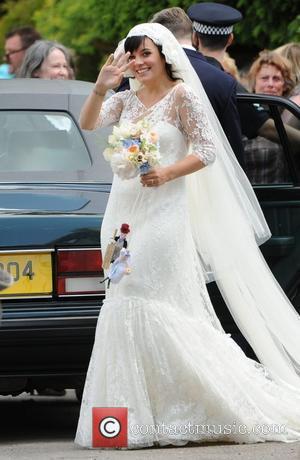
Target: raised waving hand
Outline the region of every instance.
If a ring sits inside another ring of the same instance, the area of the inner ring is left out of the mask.
[[[128,69],[131,64],[128,60],[130,53],[128,52],[124,54],[123,53],[116,57],[112,53],[109,57],[101,69],[96,82],[96,89],[99,93],[104,92],[110,89],[113,89],[119,86],[124,76],[124,72]]]
[[[101,69],[97,79],[93,90],[85,102],[81,111],[80,118],[80,125],[82,129],[90,130],[94,129],[99,115],[106,92],[119,86],[126,70],[130,67],[131,63],[128,60],[131,53],[127,52],[114,57],[114,55],[110,55],[106,62]]]

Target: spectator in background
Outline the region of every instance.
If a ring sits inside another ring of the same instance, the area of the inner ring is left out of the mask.
[[[254,61],[250,68],[248,76],[250,88],[253,92],[259,94],[259,93],[280,96],[288,97],[295,85],[293,78],[291,65],[288,60],[274,51],[263,50],[263,51],[259,53],[259,57]]]
[[[7,63],[3,63],[1,64],[0,65],[0,79],[9,79],[14,78],[14,75],[10,73],[10,67]]]
[[[229,52],[225,52],[224,56],[221,63],[223,68],[224,68],[225,72],[229,73],[230,75],[238,81],[240,81],[240,77],[238,68],[235,61],[228,53]]]
[[[263,50],[259,55],[250,68],[248,76],[250,88],[254,93],[288,97],[294,85],[290,64],[288,60],[274,51]],[[281,147],[277,144],[259,136],[255,139],[249,140],[245,146],[247,171],[251,182],[255,184],[268,183],[283,183],[288,181],[287,165]]]
[[[291,92],[290,99],[297,104],[300,105],[300,43],[295,43],[291,42],[284,45],[276,49],[275,51],[287,59],[290,63],[292,67],[292,71],[295,81],[296,85]],[[284,110],[283,117],[284,122],[295,128],[300,129],[300,120],[290,113]]]
[[[37,40],[41,39],[41,35],[32,27],[28,26],[14,28],[5,35],[5,46],[4,44],[6,62],[9,64],[9,68],[10,74],[15,75],[18,71],[23,61],[25,54],[26,50]]]
[[[260,53],[258,58],[253,63],[248,73],[250,87],[253,92],[258,93],[287,97],[300,106],[300,95],[294,95],[293,91],[295,90],[295,79],[290,61],[275,51],[264,50]],[[296,128],[300,129],[299,121],[289,112],[285,110],[282,115],[283,121],[288,124]]]
[[[299,93],[300,91],[300,43],[291,42],[284,45],[274,50],[274,51],[287,59],[290,63],[292,67],[292,73],[293,73],[296,85],[299,87]]]
[[[71,55],[68,49],[61,44],[53,41],[43,40],[38,40],[27,50],[21,67],[17,76],[21,78],[31,78],[54,79],[63,79],[65,80],[74,78],[74,69],[71,68]]]

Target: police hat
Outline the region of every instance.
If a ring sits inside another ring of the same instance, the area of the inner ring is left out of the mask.
[[[233,29],[233,25],[242,19],[242,14],[237,10],[229,6],[223,4],[210,2],[205,2],[196,4],[190,6],[187,11],[187,14],[193,22],[193,29],[202,34],[213,35],[227,35],[231,33]]]

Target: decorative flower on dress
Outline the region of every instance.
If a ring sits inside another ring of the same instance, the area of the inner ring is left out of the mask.
[[[108,146],[103,152],[105,159],[111,163],[112,171],[122,179],[130,179],[140,174],[145,174],[153,167],[159,164],[160,158],[158,136],[146,120],[141,120],[135,124],[126,121],[119,126],[114,126],[113,132],[108,138]]]

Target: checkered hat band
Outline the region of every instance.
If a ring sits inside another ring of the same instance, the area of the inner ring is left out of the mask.
[[[221,27],[204,24],[194,21],[193,22],[193,28],[198,32],[202,34],[213,35],[229,35],[233,30],[233,26],[231,25],[232,26]]]

